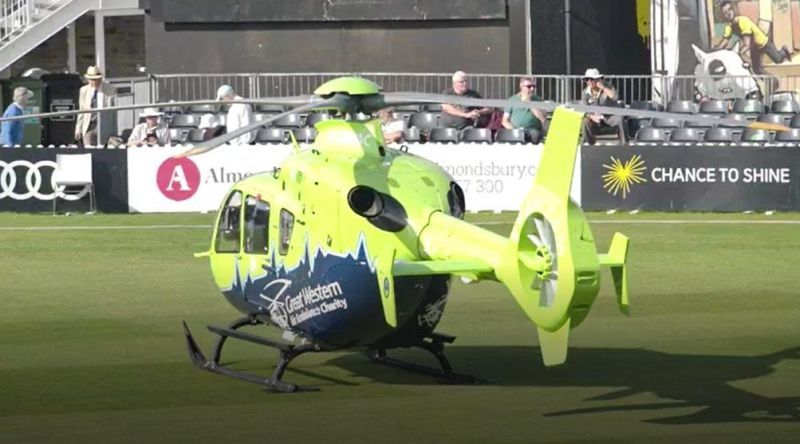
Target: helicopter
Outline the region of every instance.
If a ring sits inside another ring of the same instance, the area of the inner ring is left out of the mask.
[[[274,170],[250,176],[233,185],[220,204],[208,249],[194,256],[208,259],[215,284],[228,302],[243,315],[226,326],[207,326],[217,338],[209,359],[202,350],[184,320],[183,331],[191,362],[204,370],[261,385],[270,391],[293,392],[313,389],[282,380],[290,361],[305,353],[362,349],[369,360],[453,382],[480,383],[480,378],[455,372],[444,351],[456,337],[435,331],[446,308],[452,276],[471,282],[490,280],[502,283],[537,330],[543,365],[552,366],[566,362],[570,331],[585,320],[599,291],[601,266],[610,270],[620,312],[629,314],[627,275],[628,237],[615,232],[608,251],[598,254],[587,218],[569,195],[580,139],[581,123],[585,113],[618,114],[639,117],[663,117],[720,123],[722,118],[587,105],[562,106],[548,102],[523,102],[420,93],[383,93],[379,85],[361,77],[341,77],[318,86],[313,95],[243,101],[250,103],[273,103],[296,106],[287,111],[194,146],[178,157],[200,155],[284,116],[314,110],[336,111],[346,118],[318,121],[316,142],[303,150],[293,139],[294,151]],[[521,205],[509,236],[503,236],[465,221],[466,204],[463,190],[441,166],[423,158],[385,145],[379,121],[349,118],[397,105],[443,103],[484,107],[524,106],[554,112],[533,182]],[[276,349],[280,358],[270,377],[232,369],[221,362],[223,346],[229,338]],[[439,369],[389,357],[390,350],[415,347],[435,356]],[[279,340],[242,330],[247,326],[276,327],[283,337]],[[24,116],[30,118],[88,111],[68,111]],[[154,106],[150,104],[109,108],[105,111]],[[171,107],[215,101],[171,102]],[[754,122],[749,126],[776,129],[776,125]]]

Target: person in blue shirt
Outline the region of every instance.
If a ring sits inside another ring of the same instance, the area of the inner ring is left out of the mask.
[[[13,120],[11,121],[3,121],[0,130],[0,145],[9,146],[22,145],[23,141],[23,136],[24,120]],[[7,107],[3,115],[5,117],[20,116],[24,114],[24,109],[30,99],[34,96],[33,92],[24,87],[18,87],[14,89],[13,98],[14,102]]]

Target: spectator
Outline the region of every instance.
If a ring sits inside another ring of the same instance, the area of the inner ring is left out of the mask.
[[[586,84],[586,88],[583,91],[582,100],[583,104],[600,106],[609,105],[617,99],[617,93],[613,86],[604,84],[604,77],[596,68],[591,68],[586,70],[583,80]],[[595,144],[595,133],[603,127],[612,127],[616,128],[621,143],[625,144],[625,136],[623,119],[620,115],[607,116],[589,113],[584,117],[582,126],[584,142],[588,144]]]
[[[726,48],[733,33],[741,40],[742,44],[740,51],[743,61],[751,64],[753,72],[757,74],[764,74],[761,60],[764,53],[776,64],[791,59],[791,52],[785,45],[778,51],[773,40],[748,17],[744,15],[739,15],[738,10],[730,0],[722,0],[719,5],[722,17],[728,23],[724,28],[723,37],[713,48],[718,49]]]
[[[217,100],[230,104],[227,114],[226,121],[226,132],[230,133],[238,129],[253,124],[254,120],[252,109],[250,105],[243,103],[238,103],[243,98],[235,94],[234,89],[229,85],[222,85],[217,91]],[[254,141],[256,136],[256,130],[244,134],[230,141],[231,144],[248,144]]]
[[[455,128],[460,130],[472,125],[472,126],[483,127],[488,123],[488,117],[492,112],[492,108],[468,107],[451,104],[443,104],[440,120],[441,126]],[[476,90],[469,89],[466,74],[462,71],[456,71],[452,77],[452,87],[445,90],[442,94],[449,95],[455,95],[468,98],[481,98],[481,96]]]
[[[523,107],[506,107],[502,117],[502,126],[508,129],[521,128],[527,130],[531,137],[533,143],[539,143],[544,133],[544,124],[546,121],[546,114],[542,110]],[[535,83],[532,77],[524,77],[520,80],[519,87],[519,93],[509,98],[509,100],[518,101],[541,101],[541,98],[535,94]]]
[[[381,122],[381,126],[385,144],[399,143],[403,141],[404,137],[405,122],[401,119],[394,118],[393,112],[393,108],[386,108],[379,111],[379,118]]]
[[[14,120],[10,121],[4,121],[0,130],[0,145],[9,146],[22,145],[24,137],[24,120]],[[5,110],[3,117],[7,117],[20,116],[24,114],[24,109],[27,104],[28,100],[32,99],[34,95],[33,92],[24,87],[16,87],[13,93],[13,102]]]
[[[80,90],[79,95],[79,109],[83,110],[103,108],[110,104],[111,89],[103,83],[103,75],[97,66],[89,66],[84,77],[88,80],[88,84],[83,86]],[[83,113],[78,115],[76,120],[75,135],[75,140],[80,142],[84,145],[90,146],[94,146],[98,145],[99,138],[98,129],[98,121],[99,117],[98,113]]]
[[[145,118],[145,122],[139,124],[134,127],[128,140],[128,145],[138,146],[147,145],[169,146],[171,142],[168,128],[160,120],[162,113],[156,108],[145,108],[139,116]]]
[[[203,131],[203,141],[207,141],[219,136],[224,133],[224,129],[219,123],[215,115],[209,113],[201,116],[200,121],[198,128]]]

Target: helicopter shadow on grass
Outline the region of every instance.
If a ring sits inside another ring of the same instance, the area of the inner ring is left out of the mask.
[[[800,396],[770,397],[760,395],[731,386],[732,381],[762,377],[774,373],[774,366],[787,359],[800,359],[800,347],[760,356],[719,356],[671,354],[642,349],[596,348],[573,348],[566,366],[546,368],[538,360],[538,349],[524,346],[452,346],[446,349],[456,371],[468,372],[502,386],[557,387],[612,387],[608,393],[586,399],[587,407],[545,413],[547,417],[644,410],[654,411],[678,408],[698,408],[698,412],[645,420],[651,423],[680,425],[728,422],[800,422]],[[365,358],[352,354],[332,359],[329,363],[381,382],[405,384],[426,384],[424,377],[411,377],[400,370],[383,368],[379,370]],[[664,402],[616,405],[615,401],[650,392]],[[437,382],[432,379],[426,379],[431,385]]]

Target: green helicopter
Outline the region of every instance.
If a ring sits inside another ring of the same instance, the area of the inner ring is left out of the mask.
[[[296,106],[290,110],[200,144],[179,156],[199,155],[287,115],[315,110],[334,110],[347,117],[317,122],[318,138],[309,149],[298,148],[275,171],[250,176],[235,184],[222,202],[208,250],[195,256],[209,258],[214,279],[226,299],[244,315],[225,327],[207,326],[218,337],[210,359],[202,352],[184,321],[185,338],[192,362],[206,370],[263,385],[270,390],[288,392],[307,389],[281,379],[290,361],[303,353],[351,349],[362,349],[373,361],[458,382],[480,382],[477,378],[454,372],[443,349],[456,338],[434,331],[445,309],[452,275],[471,281],[490,280],[501,282],[537,329],[544,365],[553,366],[566,361],[570,331],[585,319],[600,289],[600,266],[610,268],[620,310],[627,315],[629,304],[626,274],[628,238],[616,232],[607,254],[597,254],[591,230],[580,208],[568,198],[579,144],[581,123],[585,113],[612,114],[643,118],[664,117],[713,124],[740,124],[734,119],[586,105],[560,106],[552,103],[480,99],[425,93],[383,93],[377,84],[359,77],[343,77],[326,82],[308,96],[242,100],[246,103],[266,103]],[[509,106],[536,108],[554,112],[533,184],[522,203],[509,238],[463,221],[466,208],[462,189],[446,171],[431,161],[384,145],[380,122],[348,119],[392,106],[437,103],[499,108]],[[270,378],[234,370],[221,363],[221,352],[228,337],[277,349],[281,358]],[[416,346],[436,356],[440,369],[390,358],[386,350]],[[283,340],[273,340],[240,329],[250,325],[275,326],[283,333]],[[93,111],[75,110],[4,118],[0,121],[63,116]],[[168,104],[145,104],[107,108],[103,111],[127,110]],[[748,127],[785,130],[784,126],[753,122]],[[212,101],[172,102],[172,106],[217,103]]]

